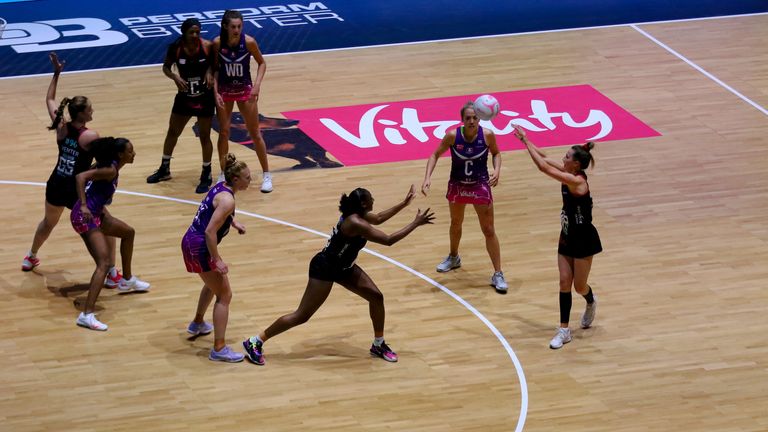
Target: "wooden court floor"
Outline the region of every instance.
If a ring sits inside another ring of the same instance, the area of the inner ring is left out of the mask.
[[[601,301],[594,328],[574,331],[574,341],[557,352],[547,348],[558,320],[555,248],[559,221],[559,186],[536,170],[526,153],[504,152],[501,183],[495,190],[495,215],[510,292],[502,297],[487,285],[491,269],[474,215],[467,212],[461,249],[463,268],[440,275],[433,268],[448,252],[448,210],[442,192],[450,167],[445,159],[437,165],[430,197],[421,197],[382,228],[391,232],[409,222],[418,208],[433,207],[439,219],[390,248],[370,244],[370,249],[425,275],[469,303],[496,328],[519,360],[524,381],[505,347],[480,318],[435,285],[379,257],[362,253],[359,261],[383,290],[387,306],[387,339],[402,358],[394,365],[368,357],[371,334],[366,303],[337,286],[313,320],[267,343],[267,366],[217,364],[206,360],[212,337],[188,340],[184,328],[192,317],[201,282],[185,271],[178,244],[201,198],[193,193],[199,171],[200,149],[190,130],[181,137],[172,165],[173,181],[149,186],[144,180],[158,165],[174,88],[158,67],[62,75],[58,96],[86,94],[96,109],[91,127],[103,134],[128,136],[136,145],[136,162],[121,171],[120,190],[158,196],[117,194],[111,212],[137,228],[134,271],[153,284],[149,294],[120,296],[104,289],[98,303],[100,317],[111,326],[105,334],[78,329],[73,322],[94,264],[64,217],[40,253],[42,264],[33,274],[18,270],[43,212],[43,186],[57,154],[43,103],[49,77],[1,80],[0,180],[35,184],[0,183],[2,247],[0,251],[0,431],[268,430],[391,431],[621,431],[767,431],[768,336],[768,232],[765,221],[768,210],[768,117],[631,27],[609,28],[270,57],[260,105],[262,113],[274,116],[288,110],[588,83],[662,134],[654,138],[599,143],[590,182],[595,201],[594,216],[606,251],[595,258],[590,281]],[[305,285],[308,259],[326,242],[320,235],[243,213],[246,236],[230,235],[221,245],[234,291],[227,336],[233,347],[296,306]],[[255,188],[238,196],[238,209],[326,233],[336,220],[338,195],[360,185],[372,190],[379,210],[402,199],[411,183],[421,183],[425,161],[330,169],[292,170],[293,161],[272,156],[276,191],[266,196]],[[768,108],[768,15],[639,26],[760,106]],[[255,169],[259,164],[251,150],[230,146]],[[576,324],[585,303],[575,295],[572,322]],[[567,149],[547,149],[556,158]]]

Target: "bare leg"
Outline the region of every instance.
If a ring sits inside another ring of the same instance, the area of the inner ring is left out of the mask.
[[[247,102],[238,102],[238,107],[244,118],[248,132],[253,142],[261,167],[264,172],[269,172],[269,166],[267,156],[266,145],[260,131],[258,111],[257,101]]]
[[[231,122],[231,117],[234,105],[234,102],[224,102],[224,109],[217,109],[217,114],[220,127],[217,144],[217,148],[221,171],[223,173],[225,169],[226,157],[229,147],[229,142]]]
[[[228,278],[223,274],[216,271],[208,271],[200,274],[205,286],[212,291],[216,298],[213,311],[214,339],[214,351],[220,351],[226,344],[226,329],[228,322],[229,307],[232,297],[232,293]]]
[[[212,117],[198,117],[199,135],[201,145],[202,153],[202,159],[203,163],[210,163],[212,158],[213,147],[211,137],[211,127]]]
[[[171,156],[177,143],[178,138],[191,117],[192,116],[185,116],[174,113],[171,113],[168,128],[163,147],[163,155]]]
[[[450,239],[450,250],[449,252],[451,256],[457,256],[460,242],[462,235],[462,226],[464,218],[465,204],[457,203],[449,203],[450,219],[449,237]]]
[[[309,320],[324,302],[327,298],[333,285],[333,282],[310,278],[298,308],[294,312],[284,315],[273,322],[267,329],[260,333],[259,337],[264,342],[269,339],[294,327],[303,324]]]
[[[106,210],[102,220],[101,231],[108,236],[117,237],[121,239],[120,247],[123,270],[124,279],[131,279],[133,275],[131,266],[133,249],[135,234],[135,230],[124,222],[112,216]]]
[[[376,285],[372,280],[359,266],[355,265],[351,275],[340,283],[347,289],[363,298],[369,302],[369,313],[372,321],[375,337],[384,337],[385,311],[383,295]]]
[[[108,259],[109,255],[108,246],[105,235],[98,229],[93,229],[83,234],[82,237],[88,249],[96,264],[96,268],[91,278],[89,286],[89,290],[84,308],[84,313],[88,314],[94,312],[97,299],[105,280],[109,267],[109,263]]]
[[[473,205],[478,216],[480,226],[485,238],[486,248],[495,271],[502,271],[501,267],[500,248],[498,237],[495,232],[494,219],[493,204],[488,205]]]
[[[37,226],[33,239],[31,250],[32,254],[36,255],[42,245],[50,235],[53,229],[57,224],[65,207],[61,206],[55,206],[45,201],[45,212],[44,217]]]
[[[193,321],[198,324],[202,324],[204,321],[204,315],[208,308],[214,296],[213,291],[204,285],[200,293],[196,313]]]

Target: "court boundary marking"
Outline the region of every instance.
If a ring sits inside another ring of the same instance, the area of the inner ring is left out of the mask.
[[[364,247],[363,251],[396,266],[436,287],[463,306],[479,319],[486,326],[502,345],[514,364],[520,385],[521,401],[520,411],[515,432],[522,432],[527,417],[528,401],[528,393],[527,382],[521,364],[514,351],[500,331],[484,315],[468,302],[440,283],[408,266],[377,252]],[[246,211],[236,210],[236,213],[254,218],[281,225],[324,237],[329,238],[328,234],[300,225],[274,218]],[[198,206],[200,202],[165,196],[117,189],[116,193]],[[46,183],[21,181],[0,180],[0,185],[45,186]]]

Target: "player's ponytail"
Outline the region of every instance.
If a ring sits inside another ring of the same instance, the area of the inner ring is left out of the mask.
[[[244,169],[247,168],[247,164],[243,161],[239,161],[233,153],[227,153],[226,158],[224,172],[225,180],[228,185],[233,185],[234,178],[239,176]]]
[[[55,117],[52,123],[48,128],[49,130],[53,130],[57,128],[61,121],[65,107],[70,103],[71,99],[65,97],[62,100],[58,108],[55,112]]]
[[[574,160],[578,161],[582,170],[586,170],[590,165],[594,166],[595,162],[591,152],[595,145],[595,142],[589,141],[584,144],[571,146],[574,151],[573,156]]]
[[[365,209],[362,201],[367,197],[370,197],[370,192],[363,188],[357,188],[348,195],[346,194],[341,195],[339,210],[342,214],[343,218],[352,214],[356,214],[363,215]]]

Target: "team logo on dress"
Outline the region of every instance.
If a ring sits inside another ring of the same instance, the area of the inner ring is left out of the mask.
[[[457,144],[456,146],[456,150],[458,151],[462,151],[464,147],[464,145],[462,144]]]
[[[470,154],[472,154],[474,150],[473,147],[468,147],[467,149],[467,153]]]

